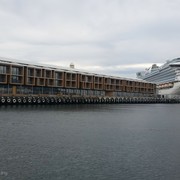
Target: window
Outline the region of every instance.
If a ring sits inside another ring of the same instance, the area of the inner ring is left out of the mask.
[[[91,82],[92,80],[91,81],[92,77],[90,76],[88,76],[88,82]]]
[[[46,78],[50,78],[51,76],[51,71],[46,70]]]
[[[41,77],[41,70],[40,69],[36,69],[36,77]]]
[[[12,76],[12,83],[20,83],[20,78],[17,76]]]
[[[106,81],[105,79],[106,84],[111,84],[111,79],[110,78],[106,78]]]
[[[16,67],[12,67],[12,72],[10,72],[14,75],[20,75],[20,68]]]
[[[34,76],[34,72],[33,69],[28,69],[28,76]]]
[[[0,75],[0,82],[6,82],[6,75]]]
[[[60,79],[60,74],[59,73],[55,73],[55,77],[56,79]]]
[[[6,66],[0,66],[0,74],[5,74],[6,72]]]
[[[72,80],[76,80],[76,74],[72,74]]]
[[[33,84],[33,78],[28,78],[28,84]]]

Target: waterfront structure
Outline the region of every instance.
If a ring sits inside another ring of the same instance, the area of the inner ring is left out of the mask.
[[[166,63],[159,67],[155,64],[153,64],[151,68],[144,70],[146,71],[139,72],[137,73],[137,77],[141,79],[145,80],[152,83],[156,83],[157,84],[157,88],[158,94],[162,95],[166,95],[173,96],[180,95],[180,58],[178,58],[171,60],[166,62]]]
[[[93,96],[134,97],[140,97],[142,96],[147,97],[156,96],[156,87],[155,83],[150,83],[143,80],[138,80],[127,78],[118,77],[99,74],[84,71],[75,69],[73,64],[70,65],[74,68],[65,68],[56,66],[48,65],[32,64],[1,58],[0,61],[0,96],[24,96],[28,95],[49,96],[67,96],[65,95],[74,96]]]

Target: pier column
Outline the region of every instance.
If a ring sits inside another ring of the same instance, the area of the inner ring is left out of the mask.
[[[12,93],[14,97],[16,94],[16,90],[17,90],[16,86],[13,86],[12,89]]]

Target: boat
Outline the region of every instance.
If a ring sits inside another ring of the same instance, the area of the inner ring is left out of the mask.
[[[159,95],[166,96],[166,95],[171,96],[179,96],[180,94],[180,58],[176,58],[171,60],[166,61],[166,63],[160,66],[157,66],[157,64],[153,64],[150,68],[143,70],[145,71],[138,72],[136,73],[137,77],[138,78],[147,81],[147,82],[156,83],[157,87],[157,92]]]

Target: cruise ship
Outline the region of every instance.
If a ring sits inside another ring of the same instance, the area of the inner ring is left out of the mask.
[[[146,81],[156,83],[157,85],[158,94],[161,95],[166,95],[173,96],[180,95],[180,58],[174,58],[176,59],[166,61],[166,63],[160,66],[158,66],[155,64],[151,65],[153,66],[149,68],[144,71],[138,72],[136,73],[137,77],[137,78],[142,79]]]

